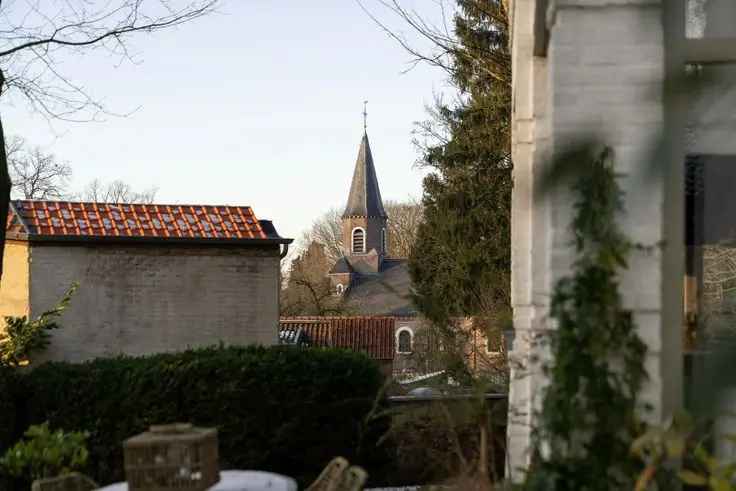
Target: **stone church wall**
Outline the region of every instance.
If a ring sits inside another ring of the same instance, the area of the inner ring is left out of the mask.
[[[64,245],[34,244],[31,249],[30,314],[36,315],[55,304],[73,281],[81,284],[61,322],[62,328],[54,332],[50,348],[44,355],[47,359],[77,361],[122,354],[138,355],[218,344],[276,344],[279,310],[279,252],[277,247],[266,248],[204,247],[148,245]]]

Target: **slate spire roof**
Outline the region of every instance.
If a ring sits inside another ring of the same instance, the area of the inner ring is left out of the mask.
[[[387,214],[384,210],[377,178],[369,143],[367,133],[364,133],[357,158],[353,177],[348,200],[346,208],[343,214],[343,218],[350,217],[375,217],[386,218]]]

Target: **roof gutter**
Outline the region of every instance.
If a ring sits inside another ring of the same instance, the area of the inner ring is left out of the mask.
[[[292,243],[293,239],[274,237],[262,239],[250,238],[240,239],[218,238],[159,237],[121,236],[64,236],[9,233],[7,238],[40,243],[79,243],[83,244],[106,243],[151,244],[167,244],[188,245],[192,244],[214,246],[236,246],[283,245],[288,248],[288,244]]]

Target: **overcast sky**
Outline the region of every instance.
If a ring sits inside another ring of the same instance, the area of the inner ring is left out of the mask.
[[[32,112],[19,98],[1,108],[6,134],[19,135],[53,153],[74,167],[73,187],[80,188],[93,178],[126,180],[136,188],[158,187],[157,202],[171,203],[252,205],[258,217],[272,219],[282,235],[295,237],[326,209],[342,204],[346,198],[362,132],[362,100],[368,99],[368,132],[384,200],[421,196],[422,171],[414,167],[417,154],[411,143],[413,123],[426,118],[425,107],[436,93],[447,89],[443,72],[420,66],[404,74],[411,57],[375,25],[353,0],[224,0],[221,12],[176,29],[134,39],[132,44],[135,64],[97,52],[86,56],[65,58],[62,68],[118,114],[133,111],[128,117],[106,117],[103,122],[81,123],[50,122]],[[415,0],[414,4],[432,17],[434,1]],[[400,27],[371,0],[363,0],[389,22]]]

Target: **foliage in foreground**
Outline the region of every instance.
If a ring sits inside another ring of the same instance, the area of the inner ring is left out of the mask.
[[[25,433],[26,438],[10,448],[0,460],[0,468],[9,475],[18,478],[26,478],[30,480],[59,476],[83,469],[87,462],[89,454],[86,448],[87,433],[81,432],[65,432],[61,430],[51,431],[47,422],[40,425],[32,425]]]
[[[534,432],[535,456],[526,485],[529,490],[597,490],[632,489],[641,465],[629,450],[641,430],[637,417],[638,404],[637,396],[646,378],[644,363],[646,346],[638,336],[629,312],[623,309],[619,292],[618,273],[627,266],[627,256],[632,247],[617,225],[617,216],[623,209],[622,195],[616,179],[609,149],[596,156],[586,151],[567,158],[592,158],[592,164],[587,164],[574,187],[577,198],[572,229],[577,256],[571,276],[560,280],[554,291],[551,304],[551,316],[558,325],[549,336],[551,360],[542,367],[549,379]]]
[[[505,460],[507,405],[504,400],[488,401],[483,394],[474,394],[473,398],[439,401],[429,404],[401,406],[391,410],[392,423],[388,433],[383,437],[394,442],[396,460],[400,462],[405,471],[414,475],[414,483],[431,483],[444,482],[448,484],[469,480],[478,482],[497,483],[502,480]]]
[[[78,284],[74,283],[67,291],[57,305],[41,314],[36,319],[30,319],[26,316],[5,318],[6,325],[4,333],[0,339],[0,365],[15,367],[29,364],[31,355],[46,349],[50,342],[50,331],[61,327],[57,320],[69,306],[72,297],[78,288]]]
[[[222,468],[261,469],[293,476],[303,484],[311,481],[334,455],[341,455],[373,472],[376,437],[362,433],[363,418],[370,410],[383,382],[378,366],[365,355],[338,350],[244,347],[204,349],[136,358],[101,359],[82,364],[46,363],[21,376],[16,413],[20,418],[16,425],[21,431],[29,425],[48,421],[51,428],[88,432],[89,474],[102,484],[123,480],[122,441],[156,424],[184,421],[219,429],[220,463]],[[362,435],[364,453],[359,450]],[[0,406],[5,395],[0,394]]]
[[[19,379],[20,375],[13,369],[0,365],[0,453],[14,443],[20,434],[18,430],[17,411],[17,404],[19,389]]]

